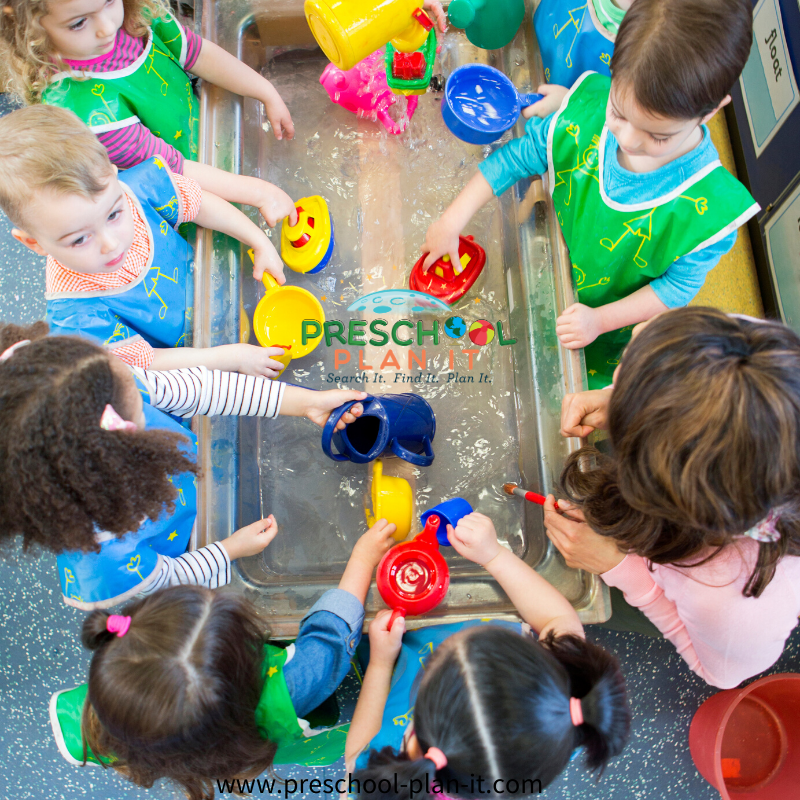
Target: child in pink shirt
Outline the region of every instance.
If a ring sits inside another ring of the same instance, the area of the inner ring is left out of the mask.
[[[780,323],[729,316],[713,309],[683,308],[662,314],[642,328],[626,350],[610,389],[567,396],[562,411],[562,434],[586,437],[594,428],[608,428],[612,450],[609,456],[587,446],[570,456],[561,481],[571,502],[559,500],[560,515],[549,497],[544,510],[547,534],[571,565],[599,574],[607,585],[621,590],[627,603],[641,610],[675,647],[693,671],[715,687],[730,688],[770,667],[779,657],[800,613],[800,425],[800,337]]]

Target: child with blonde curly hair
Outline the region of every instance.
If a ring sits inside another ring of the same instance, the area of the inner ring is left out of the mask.
[[[163,0],[8,0],[0,16],[0,62],[5,66],[4,90],[16,93],[28,103],[42,102],[72,109],[92,130],[109,152],[112,162],[124,170],[158,154],[174,172],[196,179],[203,188],[228,200],[258,207],[271,227],[286,216],[296,224],[296,213],[290,197],[278,187],[253,177],[234,175],[197,162],[199,106],[187,71],[234,93],[260,101],[277,139],[294,137],[294,128],[288,109],[272,84],[238,59],[180,24]]]

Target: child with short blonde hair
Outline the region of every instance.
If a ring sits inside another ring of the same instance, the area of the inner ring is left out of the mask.
[[[11,234],[36,253],[47,256],[46,279],[47,317],[54,333],[87,335],[133,366],[158,369],[203,366],[274,377],[283,367],[271,357],[283,351],[240,343],[202,350],[180,347],[191,328],[191,295],[192,249],[175,229],[189,220],[231,235],[253,249],[257,278],[266,270],[284,283],[282,262],[267,236],[237,208],[199,186],[195,180],[171,171],[159,155],[119,175],[99,141],[70,110],[40,104],[16,111],[0,120],[0,205],[15,226]]]
[[[257,206],[271,227],[286,216],[296,223],[295,207],[288,195],[276,186],[254,177],[234,175],[197,162],[199,107],[187,70],[224,89],[262,102],[276,138],[293,138],[294,129],[289,111],[272,84],[234,56],[179,24],[165,0],[8,0],[0,17],[0,60],[6,72],[5,90],[14,91],[28,103],[44,102],[73,110],[108,149],[113,164],[128,169],[157,154],[175,172],[196,179],[202,187],[229,201]]]

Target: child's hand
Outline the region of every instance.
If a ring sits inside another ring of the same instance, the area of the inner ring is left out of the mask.
[[[448,254],[452,264],[459,264],[459,238],[460,230],[456,230],[448,221],[446,216],[442,216],[428,227],[425,242],[421,249],[423,253],[428,253],[423,265],[423,271],[427,272],[431,265],[444,255]]]
[[[522,116],[526,119],[536,116],[540,118],[544,118],[557,111],[560,107],[569,90],[565,87],[559,85],[549,84],[543,84],[536,89],[537,93],[544,95],[543,99],[532,105],[522,109]]]
[[[294,138],[295,132],[294,125],[287,107],[277,91],[271,83],[267,82],[268,86],[268,93],[261,99],[265,107],[267,117],[277,140],[282,140],[284,137],[290,140]]]
[[[257,246],[253,246],[251,255],[253,260],[253,277],[257,280],[261,280],[265,271],[268,272],[275,278],[279,285],[283,285],[286,281],[283,268],[283,263],[277,251],[272,243],[262,231],[262,239]]]
[[[377,565],[388,550],[396,543],[393,536],[397,529],[395,523],[390,523],[385,519],[380,519],[365,533],[361,536],[354,546],[351,556],[361,559],[365,565],[372,569]]]
[[[582,438],[587,436],[596,429],[605,429],[607,425],[607,412],[612,392],[607,388],[605,389],[588,391],[566,395],[562,401],[561,424],[561,435],[565,437],[577,436]]]
[[[373,665],[393,668],[401,649],[402,643],[402,637],[405,630],[405,619],[401,616],[396,619],[391,629],[387,629],[392,614],[392,610],[384,609],[379,612],[369,626],[370,659],[369,666]]]
[[[502,548],[497,539],[496,531],[490,518],[478,512],[474,512],[461,519],[455,529],[448,525],[447,530],[450,543],[459,554],[480,565],[484,566],[499,554]]]
[[[255,555],[263,551],[274,538],[278,531],[277,522],[272,514],[265,519],[260,520],[238,530],[221,542],[232,561],[238,558]]]
[[[288,194],[275,185],[265,181],[259,181],[262,185],[262,191],[257,204],[264,219],[271,228],[288,216],[289,224],[293,226],[297,224],[298,218],[297,210],[294,202]]]
[[[223,360],[217,368],[258,377],[273,378],[277,377],[284,368],[283,364],[272,357],[285,354],[285,349],[278,347],[264,347],[242,343],[226,345],[215,348],[223,356]]]
[[[423,7],[426,11],[430,12],[428,16],[433,16],[435,22],[441,33],[444,34],[447,29],[447,17],[444,11],[441,3],[437,0],[425,0]]]
[[[305,390],[299,416],[304,416],[320,427],[324,427],[332,411],[347,402],[364,400],[367,396],[366,392],[351,390],[335,390],[321,391]],[[350,408],[342,417],[337,424],[335,430],[340,432],[346,425],[355,421],[363,412],[363,406],[359,403]]]
[[[603,331],[601,323],[601,316],[598,310],[579,303],[574,303],[565,310],[556,320],[556,332],[559,339],[564,346],[569,349],[578,349],[586,346],[595,340]]]

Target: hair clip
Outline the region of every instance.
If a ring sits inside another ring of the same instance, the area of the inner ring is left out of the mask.
[[[447,765],[448,761],[446,756],[443,751],[436,747],[432,747],[427,750],[424,757],[430,760],[435,764],[437,771],[444,769]]]
[[[0,362],[3,362],[7,360],[20,348],[31,343],[31,341],[27,339],[17,342],[9,347],[4,351],[0,355]]]
[[[582,725],[584,722],[581,700],[575,697],[570,697],[569,705],[570,709],[570,715],[572,723],[575,727]]]
[[[765,518],[742,534],[744,537],[748,537],[762,543],[774,543],[780,540],[782,534],[776,529],[776,524],[780,518],[780,514],[773,509],[768,514]]]
[[[100,420],[100,427],[105,430],[112,431],[126,430],[129,431],[137,431],[138,427],[135,423],[124,420],[114,409],[110,404],[106,404]]]
[[[108,632],[115,633],[119,637],[123,637],[128,631],[130,627],[132,618],[130,616],[118,615],[109,615],[106,622],[106,628]]]

